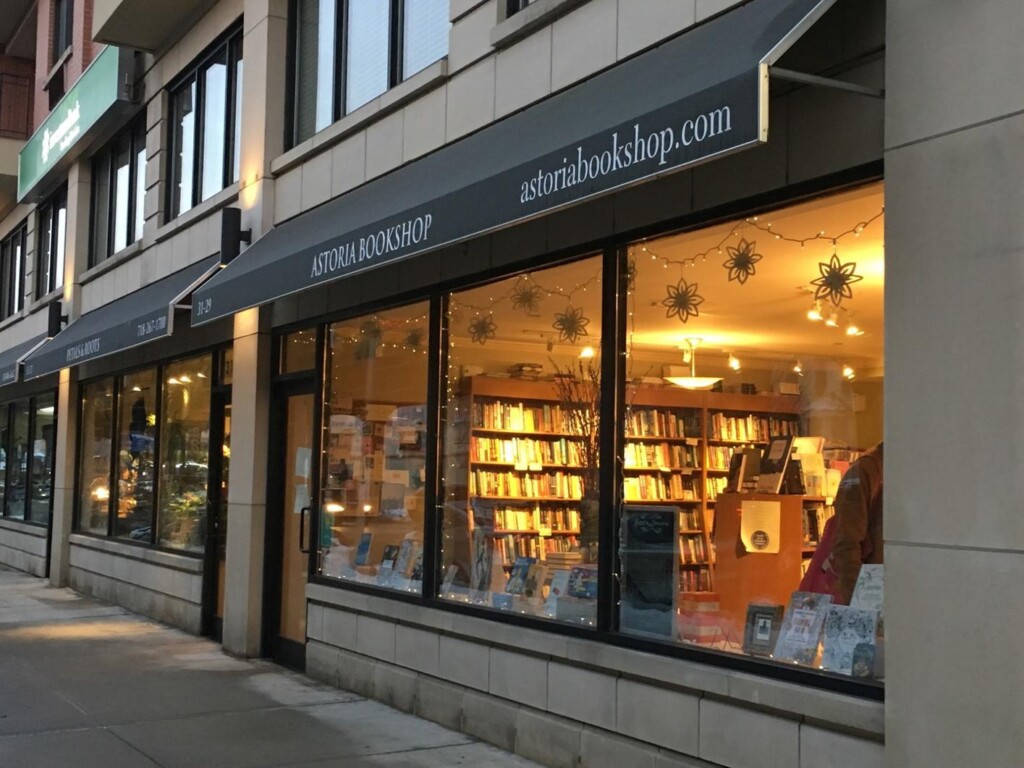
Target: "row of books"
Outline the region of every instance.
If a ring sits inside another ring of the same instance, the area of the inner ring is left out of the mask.
[[[707,446],[707,464],[708,468],[718,470],[728,470],[736,447],[730,446]]]
[[[701,519],[702,513],[699,509],[686,509],[679,512],[679,525],[681,531],[693,531],[704,530]]]
[[[766,442],[773,436],[798,435],[798,421],[794,418],[764,417],[752,415],[740,416],[729,416],[723,413],[714,413],[709,416],[710,438],[718,440],[731,440],[745,442]]]
[[[710,501],[715,501],[718,495],[725,492],[728,482],[728,477],[707,477],[705,480],[705,498]]]
[[[705,542],[702,534],[684,534],[679,537],[680,561],[683,564],[706,564],[708,560]]]
[[[701,434],[699,415],[680,411],[649,409],[633,409],[627,414],[626,423],[626,433],[630,436],[680,438],[688,437],[699,438]]]
[[[689,569],[680,573],[679,583],[681,591],[688,592],[709,592],[711,588],[711,575],[709,569]]]
[[[476,428],[523,432],[568,433],[572,431],[571,421],[559,405],[545,404],[541,406],[524,405],[522,402],[516,403],[496,401],[487,403],[475,402],[472,408],[472,425]]]
[[[583,482],[580,475],[560,471],[544,473],[495,472],[477,469],[470,473],[470,494],[499,497],[569,499],[576,500],[583,499]]]
[[[529,557],[535,560],[546,561],[549,554],[567,552],[571,552],[578,548],[578,539],[574,536],[564,536],[547,538],[526,534],[510,534],[499,539],[496,547],[502,566],[511,564],[519,557]]]
[[[803,511],[803,542],[805,546],[815,546],[819,543],[824,532],[825,524],[834,515],[834,507],[823,504],[817,504],[810,507],[805,507]]]
[[[628,501],[688,500],[698,499],[695,481],[691,478],[677,474],[665,475],[642,475],[624,478],[624,498]]]
[[[566,466],[579,466],[583,464],[580,442],[564,438],[540,439],[516,437],[508,439],[472,436],[470,449],[473,461],[490,462],[499,462],[524,465],[539,464]]]
[[[623,454],[624,466],[628,468],[649,468],[653,469],[672,468],[699,468],[696,446],[674,443],[636,443],[628,442],[625,446]]]
[[[548,529],[554,532],[577,532],[580,527],[580,515],[577,509],[566,507],[559,507],[550,509],[509,507],[500,507],[493,509],[490,521],[495,531],[524,531],[539,532],[543,529]],[[478,514],[477,524],[487,524],[487,520],[481,520],[482,515]]]

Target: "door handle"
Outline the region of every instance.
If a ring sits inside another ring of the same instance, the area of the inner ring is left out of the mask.
[[[300,509],[299,547],[300,551],[304,554],[309,554],[309,545],[303,546],[306,542],[306,523],[307,515],[311,509],[311,508],[307,506]]]

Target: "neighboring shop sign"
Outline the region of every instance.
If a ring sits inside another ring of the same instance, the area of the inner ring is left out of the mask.
[[[63,160],[73,158],[75,146],[82,146],[82,140],[119,103],[129,104],[133,77],[130,65],[132,61],[132,53],[109,45],[97,57],[61,100],[24,146],[19,154],[18,199],[22,202]]]
[[[755,0],[620,65],[275,228],[196,292],[192,321],[199,324],[294,293],[500,228],[767,141],[768,64],[832,4],[832,0]]]

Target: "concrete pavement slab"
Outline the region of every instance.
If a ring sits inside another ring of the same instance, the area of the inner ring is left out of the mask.
[[[343,765],[347,768],[428,768],[463,765],[481,768],[536,768],[535,764],[475,741],[470,737],[366,699],[354,693],[327,686],[263,660],[245,660],[226,656],[218,645],[63,590],[50,589],[42,580],[0,568],[0,767],[7,768],[66,766],[77,768],[313,768]]]

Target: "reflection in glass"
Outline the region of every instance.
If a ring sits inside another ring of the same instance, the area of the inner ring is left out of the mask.
[[[303,329],[288,334],[280,339],[280,347],[279,372],[283,374],[302,372],[314,369],[316,364],[316,329]]]
[[[382,93],[388,88],[390,3],[379,0],[349,0],[348,4],[345,69],[346,73],[346,87],[345,110],[348,114]]]
[[[56,425],[55,412],[55,401],[53,395],[43,395],[35,398],[35,414],[30,465],[29,492],[30,502],[29,517],[35,522],[48,522],[52,509],[52,497],[53,469]]]
[[[116,466],[117,488],[117,504],[113,520],[113,536],[137,541],[150,542],[152,533],[156,418],[155,414],[157,389],[155,369],[148,369],[123,376],[119,410],[119,436]]]
[[[449,356],[446,424],[443,431],[442,473],[444,506],[440,597],[588,626],[596,624],[599,499],[599,466],[600,360],[593,352],[600,338],[602,259],[590,258],[557,267],[530,273],[451,295],[449,306]]]
[[[450,21],[448,0],[407,0],[404,7],[403,34],[403,79],[407,78],[448,54]]]
[[[233,145],[232,149],[233,163],[231,182],[237,182],[240,178],[242,121],[243,65],[243,61],[239,58],[235,63],[235,81],[233,85],[235,95],[233,120],[234,128]]]
[[[79,490],[77,530],[106,536],[108,531],[111,491],[109,478],[111,463],[111,437],[113,426],[113,379],[105,379],[84,385],[82,394],[79,457]]]
[[[7,443],[7,475],[5,499],[5,516],[16,519],[25,519],[27,506],[26,490],[30,450],[29,430],[31,409],[29,400],[21,400],[12,404],[11,432]]]
[[[176,216],[188,211],[192,207],[195,148],[195,117],[196,83],[193,79],[188,86],[182,88],[174,97],[173,112],[174,141],[175,153],[172,191],[173,195],[172,210]]]
[[[201,200],[206,200],[224,187],[227,116],[227,66],[225,52],[220,60],[210,65],[204,72],[202,168],[201,179]]]
[[[324,400],[320,547],[319,571],[322,575],[415,592],[421,591],[422,573],[426,445],[427,349],[428,304],[421,303],[332,324],[328,330],[328,361]]]
[[[208,476],[212,357],[204,356],[165,365],[161,415],[159,495],[158,520],[159,528],[158,545],[192,551],[203,551],[206,533],[207,487]]]
[[[146,147],[145,124],[141,123],[135,133],[135,141],[136,159],[134,200],[135,214],[134,228],[130,238],[131,243],[142,238],[145,214],[146,160]]]
[[[131,167],[131,150],[129,137],[125,136],[116,148],[113,156],[114,178],[114,199],[113,222],[114,229],[113,252],[117,252],[125,248],[128,242],[128,222],[130,193]]]

